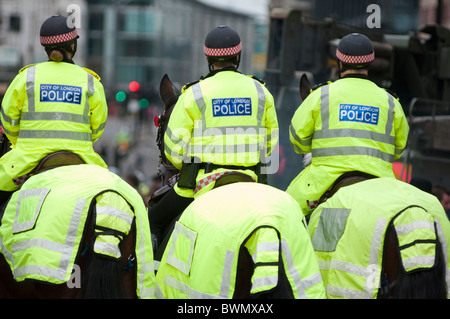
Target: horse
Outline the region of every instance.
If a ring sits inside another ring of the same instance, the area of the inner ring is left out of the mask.
[[[188,298],[279,299],[308,298],[325,298],[325,290],[319,274],[319,268],[312,247],[301,210],[292,197],[284,192],[271,186],[259,183],[231,183],[211,190],[196,199],[187,207],[176,224],[156,275],[157,283],[157,296],[168,298]]]
[[[447,278],[450,271],[448,262],[450,237],[450,223],[435,197],[418,189],[411,185],[393,178],[375,178],[341,188],[330,198],[311,213],[308,226],[314,249],[318,258],[322,276],[327,292],[327,298],[351,298],[404,299],[447,298],[449,292]],[[343,287],[342,282],[351,281],[354,289]],[[374,198],[373,194],[383,194],[383,203]]]
[[[164,154],[164,136],[170,116],[175,105],[180,95],[175,90],[174,85],[166,73],[162,78],[160,83],[159,94],[164,106],[162,114],[154,120],[158,130],[156,143],[160,151],[160,166],[164,167],[158,171],[162,175],[163,186],[157,190],[148,203],[150,208],[167,192],[171,189],[176,182],[180,172],[168,161]],[[232,298],[239,299],[252,298],[251,292],[251,280],[254,273],[254,264],[251,257],[246,249],[242,249],[239,251],[234,292]],[[254,182],[252,178],[244,174],[236,172],[232,172],[222,176],[216,180],[215,186],[213,190],[219,189],[223,186],[236,183],[237,184]],[[172,232],[175,226],[183,215],[182,213],[169,225],[165,231],[165,238],[158,249],[154,251],[156,259],[160,260],[167,251],[166,245],[172,237]],[[286,287],[280,287],[274,291],[268,292],[264,297],[277,298],[286,294]],[[285,271],[281,267],[279,271]]]
[[[150,233],[145,206],[138,192],[116,175],[105,168],[95,165],[80,164],[51,167],[43,165],[40,171],[31,176],[11,197],[0,214],[0,298],[46,298],[55,299],[90,298],[97,299],[153,297],[151,282],[155,276],[151,265],[145,265],[145,246],[152,254],[150,240]],[[44,243],[51,243],[51,239],[44,238],[47,232],[64,236],[63,232],[67,232],[66,246],[74,245],[72,251],[62,247],[59,268],[54,270],[49,266],[17,265],[23,257],[35,260],[49,257],[44,253],[52,248]],[[47,188],[47,193],[41,196],[39,207],[24,201],[26,193]],[[77,192],[80,196],[74,207],[69,196],[60,193],[74,193],[73,184],[91,186]],[[66,215],[71,227],[66,231],[51,222]],[[26,219],[33,216],[31,225],[17,222],[21,219]],[[145,283],[143,270],[146,266],[149,270],[145,272],[151,283]],[[31,247],[27,249],[18,249],[23,243],[28,243]],[[119,230],[112,227],[115,222],[122,225]],[[98,177],[92,184],[92,176]],[[47,163],[54,163],[55,157]],[[20,209],[15,206],[20,202]],[[37,248],[32,245],[43,246]]]

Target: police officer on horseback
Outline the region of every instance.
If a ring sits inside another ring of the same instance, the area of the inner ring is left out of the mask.
[[[321,198],[343,174],[368,174],[367,177],[395,177],[392,167],[393,161],[401,156],[406,145],[409,127],[401,105],[396,97],[386,90],[379,87],[368,78],[368,70],[375,57],[375,52],[370,39],[361,34],[353,33],[342,38],[336,50],[339,78],[336,82],[315,87],[294,114],[289,130],[291,144],[295,152],[302,154],[312,153],[312,162],[292,181],[287,190],[299,203],[306,216],[320,203]]]
[[[229,26],[219,26],[209,32],[204,43],[204,53],[208,61],[209,75],[183,87],[182,92],[172,112],[164,138],[164,151],[167,158],[177,169],[181,170],[179,181],[149,212],[151,228],[154,239],[159,242],[162,236],[162,230],[192,202],[194,198],[213,188],[218,178],[230,172],[240,172],[252,180],[261,182],[265,177],[261,172],[261,158],[268,158],[278,141],[278,122],[273,97],[261,81],[251,76],[244,75],[237,71],[240,61],[242,44],[239,34]]]
[[[103,132],[107,117],[107,105],[103,87],[97,74],[92,71],[75,65],[73,59],[77,49],[77,41],[78,37],[76,28],[68,25],[66,16],[53,16],[44,21],[40,30],[40,42],[48,56],[48,62],[29,65],[22,69],[9,86],[2,102],[0,117],[2,127],[12,146],[12,150],[6,153],[0,160],[0,202],[6,201],[10,194],[22,184],[39,161],[47,155],[60,150],[66,150],[78,154],[85,163],[107,167],[106,163],[93,149],[93,142],[97,141]]]

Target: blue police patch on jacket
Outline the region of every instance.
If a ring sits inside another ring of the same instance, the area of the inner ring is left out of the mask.
[[[376,125],[378,124],[379,116],[379,108],[377,107],[361,105],[347,104],[339,104],[339,121],[356,122],[369,124]]]
[[[219,98],[217,99],[212,99],[212,109],[214,117],[221,116],[252,116],[252,103],[251,98]]]
[[[82,87],[76,86],[65,85],[53,84],[40,84],[40,102],[57,102],[77,104],[81,104],[82,92]]]

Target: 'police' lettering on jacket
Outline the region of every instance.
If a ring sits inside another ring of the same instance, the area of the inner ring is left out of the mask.
[[[379,108],[377,107],[360,105],[346,104],[339,104],[339,120],[341,121],[356,122],[369,124],[376,125],[378,124],[379,114]]]
[[[252,116],[252,103],[251,98],[219,98],[212,100],[212,109],[214,117],[221,116]]]
[[[51,84],[40,84],[40,102],[59,102],[76,104],[80,104],[82,95],[82,87],[76,86],[65,85]]]

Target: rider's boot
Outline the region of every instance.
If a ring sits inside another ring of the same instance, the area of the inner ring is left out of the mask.
[[[157,235],[153,233],[151,235],[152,246],[154,254],[157,250],[159,245],[159,241]]]

